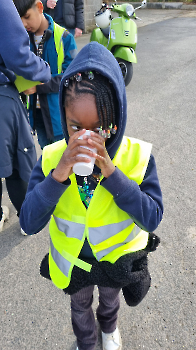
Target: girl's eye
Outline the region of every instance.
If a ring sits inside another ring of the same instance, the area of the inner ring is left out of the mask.
[[[95,133],[99,133],[100,129],[101,128],[97,128],[93,130]]]
[[[80,128],[74,125],[71,126],[71,127],[74,131],[78,131]]]

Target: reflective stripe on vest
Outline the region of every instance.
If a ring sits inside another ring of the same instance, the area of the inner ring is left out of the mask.
[[[61,255],[55,248],[53,244],[51,238],[50,240],[50,244],[51,254],[53,259],[58,267],[64,275],[68,277],[68,275],[71,264],[69,261],[64,259]]]
[[[74,237],[80,240],[82,240],[84,232],[85,226],[84,224],[81,224],[69,221],[59,218],[54,215],[53,215],[55,222],[57,226],[60,231],[65,233],[67,237],[72,238]]]
[[[89,236],[90,242],[92,245],[96,245],[104,241],[118,233],[126,228],[132,224],[133,224],[133,220],[130,219],[117,223],[96,227],[89,227]],[[60,231],[65,233],[67,237],[72,238],[77,238],[80,240],[82,240],[84,232],[85,226],[84,224],[76,223],[56,217],[57,216],[53,215],[55,222],[57,226]],[[134,232],[132,240],[134,237],[135,239],[136,234]],[[141,230],[140,228],[139,231]]]
[[[80,268],[88,272],[90,272],[92,265],[89,264],[80,259],[75,257],[67,252],[63,251],[62,255],[60,254],[54,246],[51,239],[50,240],[50,249],[52,257],[54,261],[63,274],[67,277],[68,277],[71,264],[75,265]]]
[[[56,23],[54,21],[54,38],[55,46],[57,53],[57,58],[58,74],[61,74],[62,72],[62,65],[64,61],[64,50],[62,36],[63,38],[63,33],[64,33],[66,29],[60,26]]]
[[[110,224],[104,226],[94,227],[88,227],[89,233],[89,237],[90,243],[94,246],[101,243],[105,241],[109,238],[117,234],[133,224],[133,220],[129,219],[118,223]],[[82,241],[85,229],[85,225],[83,224],[76,223],[53,216],[57,226],[60,231],[65,233],[66,237],[71,238],[76,238]],[[102,250],[96,253],[96,258],[97,256],[98,261],[111,252],[115,249],[131,241],[141,232],[141,228],[136,225],[135,224],[131,232],[121,243],[113,245],[111,247]],[[56,260],[53,256],[53,259],[56,263]]]
[[[89,236],[90,242],[91,244],[96,245],[102,242],[115,235],[126,228],[132,224],[133,224],[133,220],[129,219],[118,223],[115,223],[103,226],[95,227],[89,227]]]
[[[132,231],[129,235],[124,241],[120,243],[103,250],[97,253],[96,252],[96,256],[99,262],[104,256],[105,256],[111,252],[116,249],[133,240],[141,231],[141,229],[137,226],[135,225]]]

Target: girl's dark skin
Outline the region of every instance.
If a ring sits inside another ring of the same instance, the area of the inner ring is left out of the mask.
[[[52,173],[52,177],[57,181],[61,183],[67,180],[68,178],[73,172],[72,168],[75,163],[80,162],[90,162],[89,157],[80,157],[81,153],[96,159],[95,163],[101,170],[102,175],[107,178],[115,171],[115,167],[110,158],[105,147],[105,139],[99,135],[97,129],[101,126],[99,120],[95,99],[94,95],[88,94],[84,94],[66,103],[65,109],[67,128],[70,137],[69,140],[68,145],[61,158],[57,166]],[[85,135],[83,140],[78,137],[84,134],[86,130],[92,130],[90,137]],[[97,149],[97,153],[82,147],[80,146],[86,146]]]

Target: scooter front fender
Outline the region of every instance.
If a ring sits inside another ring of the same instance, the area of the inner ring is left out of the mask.
[[[90,41],[95,41],[103,45],[103,46],[107,47],[108,41],[108,40],[103,34],[100,28],[95,28],[92,32],[90,37]]]
[[[117,47],[114,52],[114,57],[116,58],[120,58],[125,60],[126,61],[134,63],[137,63],[137,58],[134,50],[129,48],[130,47]]]

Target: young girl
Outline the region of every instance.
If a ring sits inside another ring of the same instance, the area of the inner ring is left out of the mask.
[[[117,62],[111,53],[100,44],[92,42],[82,49],[67,69],[61,82],[60,95],[61,118],[65,139],[44,148],[42,157],[33,170],[26,198],[23,204],[20,218],[22,227],[28,235],[37,233],[50,221],[50,245],[49,254],[42,260],[41,273],[44,277],[50,278],[56,286],[71,295],[71,313],[73,329],[77,339],[77,350],[94,350],[96,345],[97,334],[94,316],[91,308],[94,285],[99,287],[99,304],[96,314],[102,332],[103,350],[122,350],[120,334],[117,325],[117,315],[119,308],[119,294],[121,287],[127,304],[135,307],[143,298],[150,287],[150,278],[147,267],[147,254],[156,248],[158,237],[149,233],[156,229],[162,218],[163,208],[161,191],[157,175],[155,161],[151,153],[151,144],[124,136],[127,115],[125,87],[121,72]],[[73,174],[73,165],[79,161],[90,162],[88,156],[96,158],[93,174],[84,177]],[[81,137],[87,130],[91,130],[90,136]],[[85,153],[86,157],[80,155]]]

